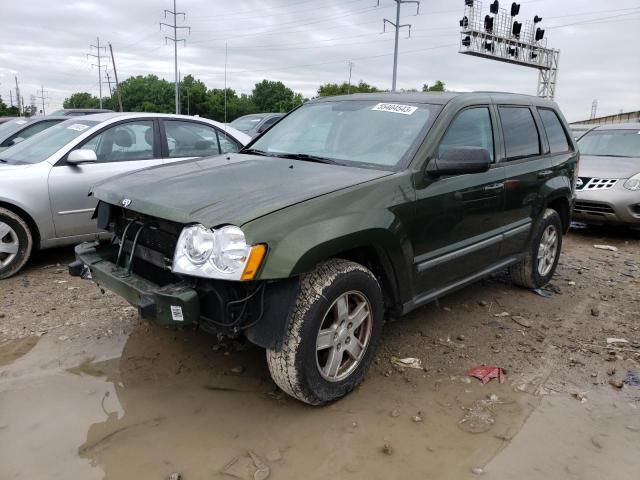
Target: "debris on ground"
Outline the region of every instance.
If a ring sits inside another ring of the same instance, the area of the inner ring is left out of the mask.
[[[167,478],[167,480],[180,480],[182,479],[182,475],[179,473],[171,473]]]
[[[477,378],[484,384],[488,383],[492,378],[498,378],[500,384],[505,383],[505,372],[502,368],[495,366],[479,366],[481,367],[476,367],[469,370],[465,375]]]
[[[618,250],[618,248],[614,246],[608,245],[594,245],[593,247],[597,249],[615,252],[619,251]]]
[[[466,412],[463,418],[458,422],[458,426],[464,431],[470,433],[484,433],[490,430],[495,423],[494,412],[492,408],[497,402],[490,399],[482,399],[473,403],[473,405],[469,408],[465,408]]]
[[[480,467],[472,467],[471,469],[471,473],[475,475],[482,475],[484,474],[484,470]]]
[[[600,312],[598,308],[592,308],[591,311],[591,315],[595,317],[598,317],[600,314]]]
[[[549,298],[553,297],[554,293],[544,289],[540,288],[536,288],[531,290],[534,293],[540,296],[545,298]]]
[[[246,369],[242,366],[235,366],[237,367],[233,367],[230,371],[234,374],[242,374],[245,370]]]
[[[400,416],[400,411],[397,409],[395,409],[390,412],[391,417],[396,418]]]
[[[630,371],[628,371],[626,375],[624,381],[623,379],[624,384],[631,386],[636,386],[636,387],[640,386],[640,374]]]
[[[576,392],[572,394],[572,397],[580,401],[580,403],[586,403],[587,401],[586,393],[584,392]]]
[[[531,328],[532,327],[532,323],[524,317],[515,315],[517,316],[512,316],[511,319],[516,323],[523,327],[527,328]]]
[[[511,315],[507,312],[500,312],[502,313],[494,314],[494,317],[507,317]]]
[[[391,362],[395,365],[400,367],[407,368],[422,369],[422,363],[420,359],[410,357],[404,358],[391,357]]]
[[[223,468],[222,473],[242,480],[266,480],[270,474],[270,469],[253,451],[247,451],[247,453],[235,458]]]
[[[610,379],[609,382],[610,385],[617,389],[622,389],[624,384],[622,380],[616,379]]]
[[[608,337],[606,340],[607,344],[625,343],[629,343],[628,340],[622,338],[618,338]]]
[[[415,423],[419,423],[423,421],[422,412],[418,412],[415,416],[412,417],[412,421]]]
[[[394,452],[394,451],[391,445],[387,443],[383,445],[382,449],[381,449],[384,454],[388,455],[392,455]]]

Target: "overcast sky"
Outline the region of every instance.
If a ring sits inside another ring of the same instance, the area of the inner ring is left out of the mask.
[[[380,88],[391,88],[393,33],[382,34],[383,16],[395,20],[395,1],[381,0],[378,8],[375,0],[178,0],[178,10],[186,12],[186,20],[178,23],[191,26],[191,34],[179,32],[188,42],[179,48],[179,68],[183,74],[191,73],[212,88],[224,86],[225,40],[228,46],[227,85],[237,91],[249,93],[254,83],[264,78],[278,80],[311,98],[321,83],[347,81],[349,60],[353,61],[353,81],[363,80]],[[51,0],[1,0],[0,5],[0,96],[9,104],[9,90],[15,88],[13,76],[17,74],[26,100],[44,85],[47,111],[60,107],[64,98],[76,90],[98,94],[98,72],[86,55],[99,34],[101,43],[112,42],[121,80],[129,76],[152,73],[173,81],[173,46],[165,44],[157,23],[163,20],[163,8],[172,9],[172,0],[92,0],[55,2]],[[598,116],[640,109],[640,0],[521,0],[521,21],[540,14],[550,47],[561,49],[560,68],[556,99],[571,122],[589,117],[593,100],[598,98]],[[398,79],[398,88],[417,88],[440,79],[452,90],[497,90],[536,94],[537,70],[458,54],[459,31],[458,22],[464,10],[464,0],[423,0],[417,17],[413,5],[404,5],[401,23],[412,23],[411,39],[401,34]],[[503,1],[500,6],[507,7],[512,3]],[[106,83],[102,94],[108,94]]]

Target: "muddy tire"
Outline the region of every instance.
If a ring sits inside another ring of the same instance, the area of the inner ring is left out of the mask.
[[[26,222],[17,214],[4,208],[0,208],[0,280],[8,278],[14,275],[23,267],[30,257],[33,247],[33,237]]]
[[[563,226],[559,215],[554,209],[546,209],[534,228],[532,238],[526,258],[510,267],[510,272],[513,283],[519,286],[530,289],[539,288],[547,284],[555,272],[561,251]]]
[[[381,289],[374,275],[362,265],[346,260],[334,259],[322,264],[300,278],[300,291],[293,310],[288,320],[288,327],[281,346],[266,351],[268,366],[274,381],[286,393],[303,402],[314,405],[321,405],[343,397],[361,383],[367,370],[375,355],[381,335],[383,320],[383,301]]]

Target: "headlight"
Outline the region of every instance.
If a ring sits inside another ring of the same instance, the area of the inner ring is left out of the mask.
[[[267,248],[263,245],[248,246],[241,228],[234,226],[227,226],[211,230],[201,225],[195,225],[184,228],[177,243],[173,264],[172,272],[207,278],[231,280],[250,280],[254,279],[265,255]]]
[[[623,186],[629,190],[636,191],[640,190],[640,173],[638,173],[630,178],[625,182]]]

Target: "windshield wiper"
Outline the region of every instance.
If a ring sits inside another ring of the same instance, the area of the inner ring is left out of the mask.
[[[268,152],[262,150],[256,149],[243,149],[240,153],[245,154],[249,154],[269,157],[274,156]]]
[[[327,164],[340,165],[342,164],[333,159],[324,157],[307,154],[301,153],[278,153],[277,156],[281,158],[289,159],[293,159],[313,162]]]
[[[4,159],[0,158],[0,162],[4,163],[8,163],[8,161]]]

